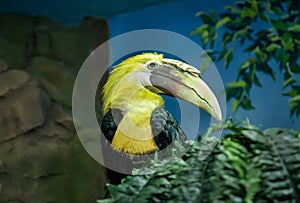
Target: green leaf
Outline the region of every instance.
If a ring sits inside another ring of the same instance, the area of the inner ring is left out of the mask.
[[[233,98],[240,99],[243,92],[243,89],[241,88],[237,88],[227,87],[225,88],[226,98],[228,102],[231,98]]]
[[[245,25],[242,19],[236,18],[238,19],[232,20],[229,22],[228,22],[226,27],[228,27],[231,31],[231,33],[233,29],[234,31],[238,30],[243,29]]]
[[[208,39],[209,37],[210,47],[211,47],[215,46],[214,45],[215,40],[217,36],[216,31],[217,30],[213,27],[211,25],[208,30],[209,34],[209,35]]]
[[[299,105],[300,105],[300,95],[297,95],[295,96],[289,100],[290,105],[292,103]]]
[[[285,32],[283,35],[282,39],[282,43],[283,47],[287,50],[291,50],[292,51],[294,50],[293,45],[293,41],[292,37],[289,33]]]
[[[287,30],[291,32],[296,32],[296,33],[300,32],[300,25],[299,24],[295,24],[297,25],[294,25],[288,28]]]
[[[267,60],[268,56],[268,54],[262,51],[258,45],[253,52],[255,53],[257,57],[261,62],[265,62]]]
[[[296,137],[300,138],[300,132],[296,130],[292,129],[290,129],[290,132]]]
[[[229,87],[225,89],[228,99],[234,98],[242,102],[243,95],[250,97],[251,91],[253,85],[260,87],[264,85],[259,81],[258,74],[265,74],[269,75],[276,81],[276,75],[275,73],[278,69],[283,72],[285,80],[297,74],[300,73],[300,67],[299,63],[300,49],[299,50],[300,41],[299,36],[300,30],[298,2],[294,0],[288,1],[281,1],[276,0],[266,1],[257,1],[248,0],[235,2],[235,6],[228,5],[224,7],[225,11],[217,14],[214,12],[206,13],[202,12],[198,13],[199,16],[206,19],[208,27],[205,30],[209,33],[205,33],[200,40],[211,49],[215,50],[215,54],[212,60],[224,60],[224,67],[227,68],[230,66],[233,59],[239,53],[233,52],[233,47],[241,45],[243,51],[249,54],[250,57],[254,55],[256,61],[248,62],[247,60],[238,67],[238,71],[237,80],[242,80],[247,82],[246,87]],[[283,88],[290,86],[292,89],[296,82],[291,79],[282,84]],[[282,95],[296,95],[298,91],[283,92]],[[253,28],[259,22],[264,21],[265,26]],[[217,44],[220,31],[222,44]],[[224,32],[218,30],[223,26]],[[248,100],[245,100],[245,106],[247,106]]]
[[[233,52],[232,54],[233,50],[233,48],[232,46],[224,56],[224,61],[225,59],[224,64],[225,68],[227,68],[232,60],[233,58]]]
[[[273,70],[272,67],[271,69],[267,63],[263,64],[261,66],[262,71],[267,74],[271,76],[273,80],[276,80],[276,74]]]
[[[232,41],[232,36],[229,32],[225,32],[224,36],[223,34],[222,43],[223,47],[226,47],[227,44]]]
[[[256,17],[257,14],[256,11],[250,8],[244,7],[241,12],[240,17],[243,19],[247,17],[253,18]]]
[[[291,96],[292,97],[296,96],[298,92],[296,91],[298,90],[293,89],[292,90],[288,90],[288,91],[282,93],[282,95],[287,96]]]
[[[196,13],[196,16],[201,18],[203,22],[204,23],[210,25],[215,25],[215,22],[213,18],[206,13],[204,12],[200,12]]]
[[[241,69],[245,69],[247,67],[251,64],[251,61],[249,60],[245,61],[240,67]]]
[[[241,29],[235,32],[233,35],[232,39],[233,41],[239,38],[241,38],[241,40],[245,39],[245,37],[248,33],[249,35],[249,32],[252,28],[248,26],[243,29]],[[241,44],[243,44],[242,42]]]
[[[262,87],[262,85],[258,78],[256,74],[254,76],[253,82],[256,86],[261,87]]]
[[[219,61],[224,58],[225,54],[226,55],[228,51],[225,47],[220,53],[218,58],[216,59]]]
[[[275,42],[279,42],[283,39],[282,38],[278,36],[273,36],[275,37],[271,37],[270,40],[270,41]]]
[[[271,52],[278,48],[280,48],[280,45],[279,45],[275,43],[271,43],[270,45],[266,47],[266,51],[269,52]]]
[[[248,1],[248,2],[251,6],[252,10],[257,11],[258,6],[258,2],[256,1]]]
[[[297,202],[299,196],[300,178],[298,171],[300,170],[300,139],[289,135],[289,132],[294,133],[298,137],[299,132],[275,128],[262,131],[256,127],[251,125],[247,122],[224,121],[211,127],[208,131],[208,134],[202,139],[201,143],[193,142],[183,158],[169,167],[165,166],[160,170],[151,174],[130,176],[120,185],[108,188],[112,199],[97,201],[100,203],[150,202],[188,202],[192,203],[203,202],[244,202],[248,203],[259,202]],[[221,140],[215,138],[211,135],[221,129],[225,132]],[[165,162],[163,158],[152,162],[148,169],[146,168],[140,169],[147,171],[152,167],[159,162],[160,165]],[[209,154],[205,159],[198,155]],[[175,157],[170,156],[171,160]]]
[[[232,113],[235,113],[237,109],[240,104],[240,101],[236,99],[233,99],[231,107],[232,109]]]
[[[290,65],[290,70],[294,73],[299,74],[300,72],[300,66],[298,64],[294,63],[293,63],[291,64]]]
[[[285,88],[291,84],[295,83],[296,81],[297,83],[297,79],[293,77],[291,77],[285,81],[283,87],[284,88]]]
[[[233,88],[243,88],[247,86],[247,83],[243,80],[239,80],[241,81],[232,82],[228,83],[227,86]]]
[[[241,107],[245,109],[245,110],[249,110],[254,109],[254,106],[253,108],[252,103],[250,99],[245,96],[244,96],[241,102]]]
[[[191,34],[196,35],[202,34],[206,29],[207,31],[208,25],[206,24],[203,25],[197,28],[193,31],[192,30]]]
[[[204,73],[207,68],[209,65],[210,63],[211,65],[211,59],[208,57],[206,57],[201,65],[200,69],[201,73]]]
[[[202,39],[202,44],[206,44],[208,42],[208,38],[209,34],[207,30],[204,30],[202,34],[202,36],[201,41]]]
[[[231,21],[231,18],[227,16],[223,18],[217,22],[216,27],[217,29],[221,27],[222,25],[226,24],[226,23]]]
[[[219,20],[217,19],[219,18],[216,12],[212,9],[209,10],[212,16],[215,20]]]
[[[259,57],[262,62],[266,62],[267,58],[268,58],[268,54],[262,51],[259,51],[258,54]]]
[[[199,56],[204,59],[209,58],[212,60],[214,60],[216,52],[215,54],[214,50],[208,49],[206,49],[205,52],[204,52]]]
[[[279,20],[276,21],[272,20],[271,23],[274,28],[278,30],[285,31],[287,30],[287,26],[283,21]]]
[[[281,59],[283,64],[286,64],[289,60],[290,55],[286,52],[283,52],[282,54],[282,58]]]
[[[245,70],[248,68],[251,63],[248,59],[247,61],[246,61],[239,67],[238,72],[238,76],[240,76],[244,71]]]
[[[266,2],[266,8],[268,12],[273,13],[275,12],[272,10],[271,2]]]
[[[259,16],[261,20],[262,19],[264,21],[268,22],[269,21],[269,17],[264,13],[263,12],[259,12]]]

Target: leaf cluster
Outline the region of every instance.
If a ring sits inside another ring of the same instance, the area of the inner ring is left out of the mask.
[[[229,100],[233,99],[232,108],[234,113],[238,107],[248,110],[253,109],[250,97],[250,91],[253,86],[261,87],[262,86],[257,73],[262,73],[271,76],[275,81],[276,77],[275,70],[277,68],[284,74],[283,95],[290,97],[289,104],[291,117],[293,115],[300,116],[300,86],[299,81],[300,67],[299,63],[300,49],[300,4],[298,0],[247,0],[236,2],[235,6],[224,6],[225,11],[219,14],[212,10],[209,13],[203,12],[196,13],[202,20],[203,24],[194,30],[191,34],[200,35],[202,44],[207,50],[213,61],[218,61],[223,60],[226,68],[230,65],[235,55],[234,50],[236,43],[244,48],[244,53],[249,53],[249,57],[245,59],[243,63],[239,65],[237,79],[227,85],[226,92]],[[215,43],[220,33],[222,41],[220,50],[216,50]],[[223,31],[220,30],[221,26]]]
[[[148,172],[152,170],[153,174],[129,176],[123,180],[123,183],[119,185],[109,185],[108,188],[111,195],[111,199],[99,200],[98,203],[119,202],[117,203],[140,202],[245,202],[249,203],[254,202],[300,202],[300,139],[294,135],[299,135],[299,132],[294,131],[290,132],[286,130],[274,128],[262,131],[253,126],[248,123],[235,123],[227,121],[210,129],[210,131],[201,142],[194,142],[189,151],[179,160],[174,164],[159,171],[156,170],[157,165],[163,165],[163,160],[158,160],[148,167],[140,170],[140,172]],[[226,132],[222,140],[211,137],[209,133],[222,129]]]

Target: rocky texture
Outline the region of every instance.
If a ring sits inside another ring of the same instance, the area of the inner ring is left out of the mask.
[[[0,74],[1,87],[5,87],[6,91],[0,98],[0,202],[93,202],[98,198],[104,195],[104,186],[106,178],[103,168],[95,161],[91,158],[83,148],[76,135],[70,111],[65,109],[56,102],[51,102],[48,95],[30,78],[26,72],[19,70],[10,70]]]
[[[84,19],[81,25],[74,27],[68,27],[41,17],[19,16],[0,14],[0,151],[0,203],[27,202],[33,203],[54,202],[70,202],[74,203],[91,202],[103,197],[105,193],[105,169],[88,155],[82,146],[76,134],[71,115],[71,105],[72,89],[76,74],[84,60],[92,50],[108,38],[107,26],[105,21],[87,18]]]
[[[45,121],[45,110],[49,105],[49,100],[48,96],[43,93],[36,85],[36,83],[27,81],[30,80],[28,76],[24,71],[16,70],[12,70],[7,72],[0,75],[0,94],[3,98],[0,98],[0,124],[0,143],[11,139],[17,136],[27,132],[37,127],[42,125]]]
[[[8,68],[6,62],[2,59],[0,59],[0,73],[7,70]]]
[[[14,90],[22,86],[27,82],[29,78],[28,74],[23,71],[17,70],[13,70],[9,71],[0,75],[0,97],[5,95],[6,94],[10,91]]]
[[[55,60],[45,57],[35,57],[30,64],[27,70],[43,87],[47,91],[51,98],[66,106],[70,107],[72,98],[72,91],[76,76],[64,62]]]
[[[106,21],[89,18],[84,18],[81,24],[73,27],[60,24],[43,17],[18,16],[9,14],[0,14],[0,57],[6,61],[8,67],[27,70],[39,83],[53,99],[70,108],[71,104],[72,88],[75,80],[77,71],[79,70],[82,64],[91,52],[108,38],[108,29]],[[0,73],[1,71],[1,62],[0,60]]]
[[[9,68],[26,68],[35,56],[45,56],[60,61],[62,61],[74,69],[77,70],[89,54],[93,50],[108,38],[108,27],[106,21],[97,19],[88,18],[84,18],[81,24],[77,26],[68,26],[55,22],[43,17],[22,16],[10,14],[0,14],[0,26],[1,30],[0,35],[0,58],[6,60]]]

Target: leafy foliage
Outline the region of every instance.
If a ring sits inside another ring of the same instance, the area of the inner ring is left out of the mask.
[[[254,202],[300,202],[300,140],[293,135],[300,134],[294,130],[291,134],[288,130],[273,128],[263,132],[248,123],[243,124],[233,123],[228,121],[210,129],[210,133],[218,130],[223,129],[227,132],[222,140],[218,140],[208,135],[200,142],[195,142],[185,156],[174,164],[162,170],[149,175],[140,175],[130,176],[124,179],[122,184],[117,186],[113,185],[108,186],[111,195],[111,199],[99,200],[98,203],[119,202],[117,203],[130,202],[245,202],[249,203]],[[164,161],[158,159],[150,167],[141,169],[136,173],[154,170],[164,165]]]
[[[238,75],[236,81],[229,84],[226,89],[228,100],[233,99],[232,107],[234,113],[239,106],[248,110],[254,108],[251,103],[250,96],[250,91],[253,85],[260,87],[262,86],[259,80],[258,71],[271,76],[274,80],[276,79],[275,68],[277,66],[284,76],[284,81],[283,88],[286,89],[283,95],[291,97],[289,101],[290,114],[300,116],[300,85],[298,80],[300,72],[299,58],[300,54],[300,4],[298,0],[246,0],[236,2],[236,6],[225,6],[225,11],[218,15],[212,9],[209,13],[201,12],[197,13],[203,22],[201,26],[195,29],[191,34],[200,35],[202,44],[206,47],[209,54],[214,61],[224,60],[224,66],[227,68],[233,60],[235,43],[239,43],[250,56],[238,67]],[[217,38],[221,28],[223,26],[221,50],[214,50]]]

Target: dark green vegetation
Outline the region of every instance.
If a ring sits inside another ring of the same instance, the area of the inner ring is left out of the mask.
[[[207,52],[213,61],[223,60],[226,68],[228,67],[235,56],[234,51],[234,47],[238,44],[243,47],[245,52],[249,54],[249,58],[246,58],[242,64],[236,64],[233,66],[238,66],[238,75],[236,81],[228,84],[226,90],[228,100],[232,99],[232,108],[234,113],[238,107],[248,110],[253,109],[250,96],[250,91],[253,85],[260,87],[263,85],[259,80],[258,73],[269,75],[275,80],[277,76],[274,71],[278,68],[284,76],[283,95],[290,97],[289,101],[290,115],[300,116],[300,86],[299,81],[300,68],[299,64],[300,48],[300,5],[299,0],[247,0],[236,2],[236,6],[226,6],[224,12],[217,14],[212,10],[208,13],[202,12],[196,13],[204,23],[194,30],[193,34],[200,35],[202,44],[207,48]],[[218,39],[222,39],[220,43],[215,43]],[[221,26],[224,32],[220,32]]]
[[[110,202],[126,203],[131,202],[248,202],[300,202],[300,134],[296,132],[292,132],[282,129],[274,128],[261,131],[248,123],[239,124],[228,121],[220,125],[212,127],[209,133],[224,128],[225,132],[223,139],[219,140],[208,137],[199,142],[195,142],[191,148],[184,157],[171,166],[158,172],[148,175],[142,175],[130,176],[124,179],[122,184],[117,186],[113,185],[108,186],[112,198],[107,200],[100,200],[99,203]],[[148,171],[149,172],[153,171],[158,168],[163,168],[166,160],[157,160],[148,168],[142,169],[136,173]]]
[[[112,199],[97,201],[101,203],[116,202],[120,203],[127,202],[266,202],[300,202],[300,133],[293,130],[271,128],[263,131],[248,123],[227,121],[217,126],[213,126],[202,140],[193,143],[189,151],[173,165],[163,168],[168,160],[156,160],[150,167],[138,170],[135,176],[130,176],[124,179],[121,185],[107,185]],[[283,91],[282,95],[290,97],[289,102],[290,114],[299,117],[300,113],[300,86],[299,81],[300,68],[299,64],[300,48],[300,4],[298,0],[264,0],[258,1],[247,0],[236,3],[236,6],[226,6],[224,12],[218,15],[213,9],[208,13],[202,12],[196,13],[204,23],[192,32],[201,37],[201,41],[213,61],[224,60],[224,67],[235,66],[238,72],[236,81],[227,84],[226,91],[228,100],[232,100],[233,113],[240,107],[247,110],[253,109],[250,94],[253,86],[262,87],[259,77],[261,73],[271,76],[276,81],[278,68],[284,77]],[[236,45],[244,48],[245,53],[249,53],[249,58],[245,58],[243,63],[234,65],[231,63],[235,55],[234,49]],[[213,132],[223,129],[223,138],[218,140],[209,136]],[[148,175],[137,175],[141,172],[154,172]],[[210,61],[206,61],[203,65],[202,69],[206,68]],[[155,172],[160,168],[165,169]]]

